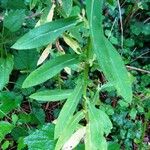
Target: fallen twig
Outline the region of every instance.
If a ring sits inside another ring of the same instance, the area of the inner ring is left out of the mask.
[[[134,70],[139,71],[145,73],[150,74],[150,71],[138,68],[131,66],[127,66],[129,65],[125,66],[130,70]]]

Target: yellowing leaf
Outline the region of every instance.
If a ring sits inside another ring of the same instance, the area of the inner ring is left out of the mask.
[[[72,38],[68,35],[64,34],[63,36],[64,40],[68,46],[69,45],[77,54],[80,54],[81,49],[79,43]]]
[[[43,63],[49,55],[50,51],[52,47],[52,45],[50,43],[43,52],[40,57],[37,63],[37,65],[39,65]]]
[[[82,118],[83,120],[84,114],[83,112],[79,112],[73,116],[70,116],[69,122],[68,122],[67,126],[65,126],[56,144],[55,150],[60,150],[65,143],[71,136],[77,128],[78,126],[78,125],[79,122]],[[67,147],[66,147],[66,150],[69,148]]]
[[[70,138],[64,145],[62,149],[63,150],[71,150],[75,148],[79,143],[84,136],[86,131],[86,128],[85,127],[81,127],[83,128],[78,129]]]

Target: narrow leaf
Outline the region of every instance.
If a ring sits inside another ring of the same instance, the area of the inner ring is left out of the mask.
[[[55,139],[59,137],[63,130],[64,129],[65,129],[68,124],[68,123],[70,116],[72,116],[75,111],[78,104],[80,100],[82,95],[83,87],[81,80],[79,80],[73,92],[67,100],[62,109],[57,120],[57,123],[55,129]]]
[[[87,13],[88,17],[89,24],[91,37],[92,44],[93,48],[98,60],[99,64],[107,79],[112,83],[114,83],[114,86],[117,90],[119,95],[121,95],[125,100],[126,101],[130,103],[132,99],[132,90],[131,83],[129,78],[128,73],[122,60],[121,56],[119,54],[112,45],[104,36],[102,25],[102,8],[103,0],[86,0]]]
[[[89,122],[86,128],[86,132],[85,147],[86,150],[107,150],[107,146],[106,139],[104,137],[104,132],[105,132],[109,133],[111,128],[112,128],[112,125],[107,115],[103,112],[97,109],[96,109],[94,105],[90,103],[88,103],[88,108]],[[106,127],[107,125],[107,129]]]
[[[78,126],[79,121],[82,119],[83,119],[84,115],[83,112],[79,112],[73,116],[72,117],[69,122],[67,126],[65,127],[67,128],[64,128],[62,133],[59,138],[56,145],[55,150],[60,150],[65,143],[71,136],[77,128]]]
[[[30,98],[40,101],[46,102],[51,101],[56,101],[63,100],[67,98],[72,94],[73,90],[45,90],[43,91],[37,92],[31,95],[30,94]]]
[[[83,137],[85,136],[86,129],[87,128],[83,127],[79,129],[70,137],[70,138],[64,145],[62,149],[63,150],[71,150],[75,148],[80,142]]]
[[[10,74],[13,68],[14,63],[12,55],[8,55],[4,60],[4,58],[0,58],[0,90],[2,90],[7,83],[8,83]]]
[[[50,22],[33,29],[27,33],[16,42],[12,47],[12,48],[20,50],[23,49],[31,49],[40,47],[46,45],[50,43],[53,43],[56,39],[58,37],[64,32],[74,27],[79,21],[80,20],[76,17],[70,17],[72,18],[62,19]]]
[[[52,44],[49,44],[44,50],[41,55],[39,59],[38,58],[37,66],[43,63],[49,55],[50,51],[52,47]]]
[[[28,76],[24,82],[22,87],[25,88],[31,87],[37,85],[46,81],[54,76],[58,73],[65,67],[75,64],[79,63],[78,57],[75,55],[63,55],[61,56],[60,56],[47,62],[40,67],[34,71]]]
[[[79,43],[70,36],[66,34],[63,35],[64,40],[68,46],[69,45],[77,54],[80,54],[81,49]]]

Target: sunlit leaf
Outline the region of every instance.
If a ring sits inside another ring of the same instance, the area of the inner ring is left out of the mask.
[[[60,150],[65,143],[71,136],[76,129],[77,129],[78,123],[82,118],[83,120],[84,115],[83,112],[79,112],[73,116],[69,121],[68,125],[64,128],[62,133],[59,138],[56,145],[55,150]],[[71,148],[66,145],[68,147],[63,148],[63,150],[68,150],[66,149]]]
[[[52,101],[56,101],[63,100],[67,98],[72,94],[73,90],[60,90],[56,89],[58,90],[46,90],[37,92],[31,95],[30,94],[30,98],[34,99],[38,101],[45,102]]]
[[[26,88],[31,87],[44,82],[51,78],[61,71],[61,70],[67,66],[68,66],[79,63],[78,57],[75,55],[63,55],[61,56],[60,56],[54,59],[50,60],[31,73],[26,79],[23,84],[23,88]]]
[[[91,38],[93,49],[97,57],[98,62],[107,79],[112,83],[114,83],[114,86],[117,90],[119,95],[121,95],[124,99],[126,101],[130,103],[132,99],[132,90],[131,83],[129,78],[128,73],[123,62],[121,57],[118,53],[113,46],[104,36],[102,25],[102,8],[103,0],[86,0],[86,2],[87,14],[89,23]]]
[[[54,42],[56,39],[58,37],[64,32],[74,27],[79,21],[80,20],[76,17],[70,17],[72,18],[62,19],[46,23],[40,26],[33,29],[27,33],[16,42],[12,47],[12,48],[20,50],[25,49],[31,49],[40,47]]]
[[[55,139],[59,137],[61,134],[63,130],[64,129],[65,129],[68,124],[69,119],[73,114],[74,113],[79,102],[81,98],[83,89],[82,81],[80,80],[79,80],[73,92],[69,97],[65,103],[61,111],[57,120],[57,123],[55,129]]]

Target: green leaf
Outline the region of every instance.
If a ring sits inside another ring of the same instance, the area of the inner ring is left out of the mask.
[[[20,50],[23,49],[28,49],[37,48],[54,42],[61,34],[67,30],[68,30],[74,27],[79,21],[80,20],[76,17],[69,17],[71,18],[57,20],[52,22],[47,23],[38,27],[33,29],[27,33],[16,42],[12,47],[12,48]]]
[[[0,124],[0,142],[4,139],[5,135],[9,134],[13,128],[13,124],[12,126],[9,122],[1,121]]]
[[[108,150],[120,150],[120,145],[117,143],[113,142],[109,142],[108,146]]]
[[[42,101],[46,102],[51,101],[56,101],[63,100],[67,98],[72,94],[73,90],[68,89],[70,90],[62,90],[56,89],[58,90],[46,90],[37,92],[31,95],[30,94],[30,98],[34,99],[38,101],[39,101],[43,102]]]
[[[64,128],[62,133],[59,138],[56,145],[55,150],[60,150],[65,143],[71,136],[77,128],[78,126],[79,121],[82,119],[83,119],[84,115],[84,113],[83,112],[79,112],[73,116],[72,117],[69,121],[68,126],[67,124],[66,128]]]
[[[24,139],[25,144],[29,145],[28,146],[28,149],[31,150],[54,150],[55,146],[55,141],[53,140],[54,136],[53,138],[54,134],[54,125],[50,124],[46,124],[48,125],[44,125],[41,129],[37,130],[36,131],[32,133]]]
[[[1,145],[2,150],[7,150],[9,147],[10,142],[9,141],[5,141],[2,145],[2,147]]]
[[[82,95],[83,89],[82,81],[80,80],[78,80],[78,82],[73,92],[69,97],[63,107],[61,111],[57,120],[57,122],[55,128],[55,139],[59,137],[68,124],[70,116],[71,118],[72,116],[75,111],[78,104],[80,100]]]
[[[72,0],[62,0],[64,1],[59,1],[59,6],[60,4],[59,10],[61,14],[65,17],[69,17],[70,14],[72,10],[72,6],[73,2]]]
[[[25,70],[29,71],[35,69],[37,65],[36,66],[38,59],[38,52],[34,50],[21,50],[23,51],[19,51],[15,52],[14,57],[14,68],[18,70]]]
[[[103,111],[96,109],[94,105],[88,102],[88,110],[89,118],[89,122],[86,128],[87,132],[86,130],[86,134],[85,149],[88,150],[107,150],[107,145],[106,141],[104,137],[104,131],[106,134],[110,133],[110,131],[112,127],[111,121],[110,121],[108,117]]]
[[[11,31],[12,32],[14,32],[20,29],[25,19],[25,10],[21,9],[23,10],[12,10],[8,13],[9,14],[5,16],[4,21],[4,27],[5,27]]]
[[[13,60],[13,56],[12,55],[8,55],[4,60],[4,58],[0,58],[0,90],[2,90],[7,83],[8,83],[10,74],[13,68],[13,64],[14,64]]]
[[[0,119],[2,118],[14,109],[20,106],[20,105],[22,98],[23,97],[19,96],[12,92],[0,92]]]
[[[113,46],[104,36],[102,25],[102,8],[103,0],[86,0],[87,13],[88,17],[89,24],[90,30],[91,38],[93,49],[97,57],[98,63],[105,75],[108,80],[109,81],[114,84],[114,86],[117,90],[119,95],[121,95],[124,99],[126,101],[129,103],[131,102],[132,98],[132,88],[131,83],[129,78],[128,73],[120,55],[118,53]]]
[[[24,82],[22,87],[25,88],[31,87],[37,85],[46,81],[51,78],[57,74],[64,68],[71,65],[75,64],[79,62],[78,57],[75,55],[64,55],[60,56],[54,59],[50,60],[34,71],[28,76]]]

